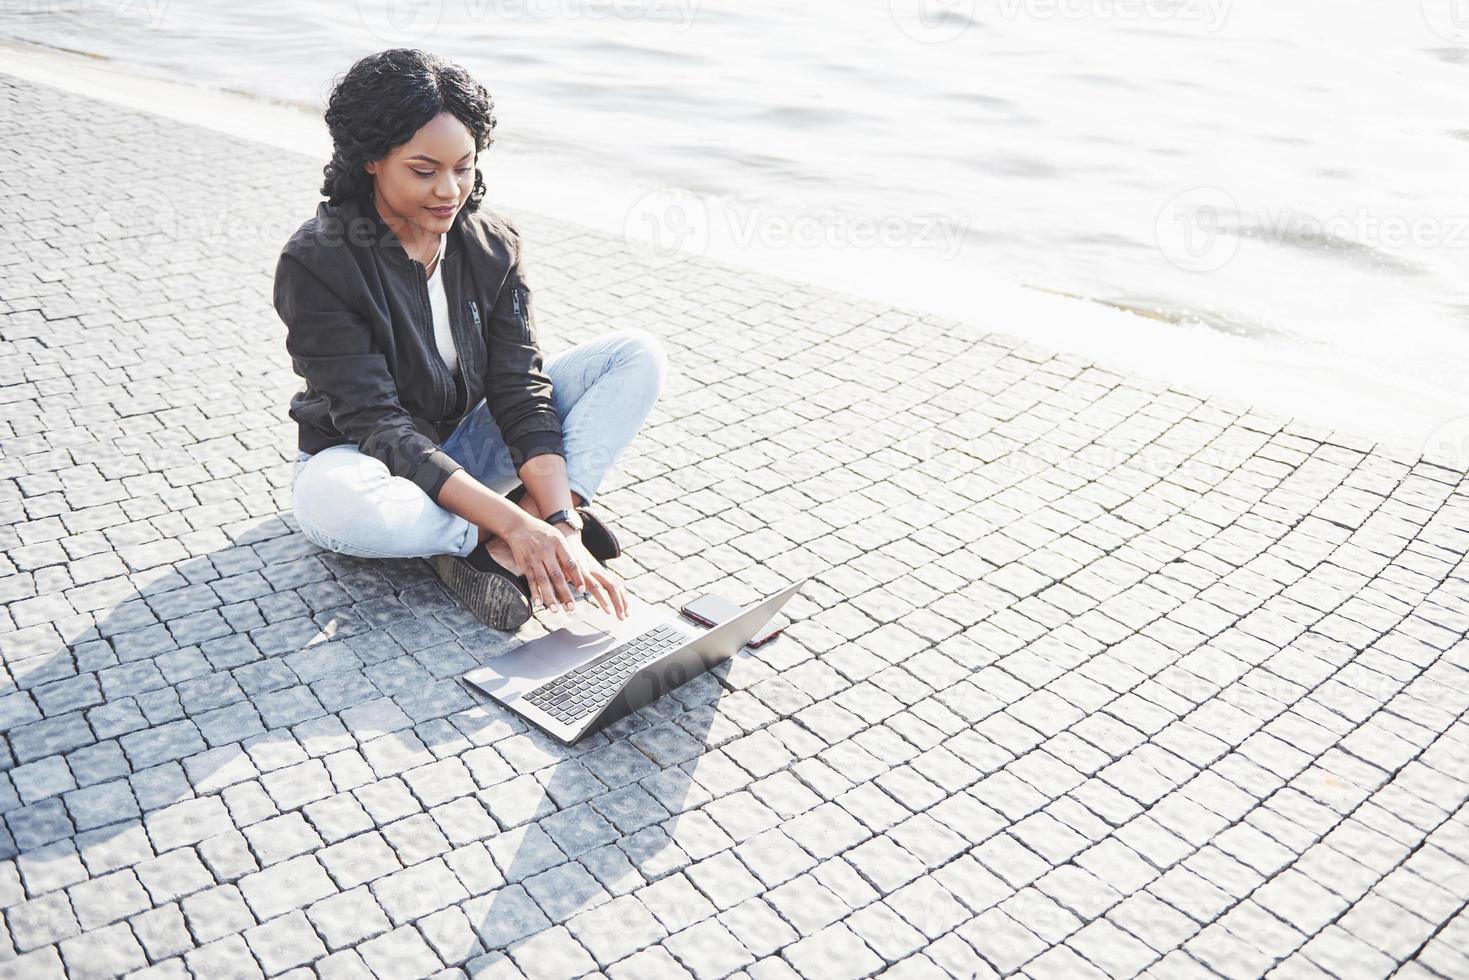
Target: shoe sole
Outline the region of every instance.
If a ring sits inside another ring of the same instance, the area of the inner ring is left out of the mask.
[[[526,622],[531,616],[530,602],[515,582],[500,574],[478,571],[457,555],[433,555],[432,563],[436,573],[454,595],[482,622],[495,629],[513,631]]]

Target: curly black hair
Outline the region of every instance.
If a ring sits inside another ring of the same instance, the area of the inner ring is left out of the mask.
[[[359,59],[334,85],[324,116],[333,142],[333,158],[323,169],[324,181],[320,192],[334,205],[348,199],[371,200],[374,176],[363,169],[366,163],[384,158],[390,150],[409,141],[415,133],[440,113],[448,110],[465,125],[473,136],[477,155],[493,145],[494,103],[490,93],[463,68],[419,49],[393,48]],[[468,212],[476,211],[487,190],[477,166],[474,188],[463,207]]]

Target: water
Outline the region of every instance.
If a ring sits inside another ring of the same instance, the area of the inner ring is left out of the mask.
[[[0,35],[110,58],[141,74],[184,79],[319,111],[335,77],[360,55],[395,45],[424,47],[467,66],[497,98],[497,145],[482,163],[492,183],[496,156],[563,179],[624,188],[656,214],[624,210],[627,227],[785,270],[841,267],[856,284],[886,279],[896,301],[930,299],[983,320],[997,284],[1020,284],[1141,314],[1058,326],[1052,312],[989,325],[1303,411],[1371,433],[1417,438],[1465,413],[1462,384],[1469,361],[1469,215],[1462,176],[1469,171],[1469,16],[1457,27],[1451,0],[1417,0],[1350,10],[1324,0],[952,0],[925,8],[908,0],[740,0],[423,0],[417,3],[231,2],[0,3]]]

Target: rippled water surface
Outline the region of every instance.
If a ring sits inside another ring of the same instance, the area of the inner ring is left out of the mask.
[[[354,57],[397,44],[432,50],[468,66],[496,95],[500,145],[545,163],[547,172],[678,188],[754,210],[753,235],[802,230],[832,248],[862,248],[858,236],[877,227],[963,278],[975,272],[1135,310],[1165,323],[1276,345],[1309,363],[1312,356],[1440,385],[1462,384],[1469,330],[1469,19],[1457,26],[1451,0],[1370,4],[1204,0],[957,0],[935,4],[862,0],[661,2],[657,0],[429,0],[400,4],[193,0],[188,3],[54,3],[0,7],[4,35],[116,59],[145,72],[316,107]]]

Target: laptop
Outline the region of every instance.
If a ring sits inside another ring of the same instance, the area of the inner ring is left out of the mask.
[[[621,621],[588,601],[582,619],[528,642],[463,675],[463,680],[569,747],[587,733],[640,708],[731,657],[766,624],[809,579],[804,578],[777,593],[749,605],[720,625],[708,629],[685,623],[662,606],[643,603],[628,595],[629,617]]]

